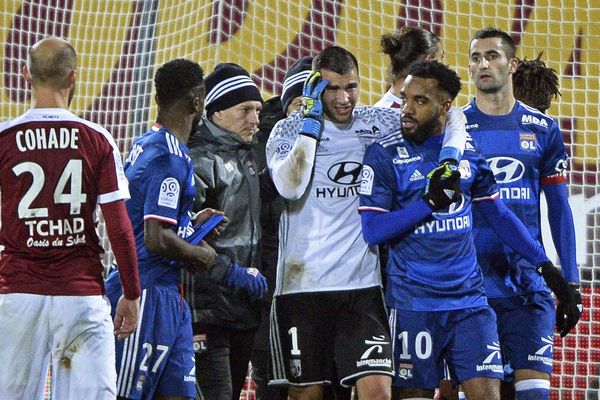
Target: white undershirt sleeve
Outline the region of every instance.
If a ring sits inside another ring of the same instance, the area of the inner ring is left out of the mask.
[[[280,144],[286,143],[286,139],[280,138],[274,138],[270,146],[280,151],[271,151],[268,155],[267,163],[274,183],[280,195],[289,200],[297,200],[303,195],[310,181],[315,158],[317,143],[316,139],[303,135],[299,135],[291,147],[290,152],[285,152],[285,145]]]
[[[457,150],[461,157],[464,151],[467,133],[465,126],[467,122],[466,118],[462,110],[457,107],[451,107],[447,114],[446,127],[446,133],[444,137],[442,147],[452,147]]]

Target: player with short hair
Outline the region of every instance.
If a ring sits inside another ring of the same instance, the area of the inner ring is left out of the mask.
[[[361,163],[365,147],[379,138],[399,129],[399,110],[357,105],[359,93],[359,69],[357,59],[345,49],[335,46],[324,50],[313,59],[313,71],[305,82],[302,113],[294,113],[275,126],[267,144],[267,164],[278,191],[287,201],[280,223],[279,236],[280,240],[277,281],[271,319],[273,370],[272,384],[288,385],[290,398],[322,398],[322,385],[328,384],[334,362],[343,386],[356,386],[360,398],[383,399],[390,397],[390,384],[393,371],[389,332],[381,290],[381,280],[376,246],[368,246],[361,234],[360,219],[357,213]],[[459,154],[459,149],[451,149],[443,154]]]
[[[543,113],[551,106],[552,100],[557,98],[561,94],[558,85],[558,77],[556,72],[553,68],[547,67],[545,63],[541,58],[544,52],[540,52],[536,59],[530,60],[524,59],[519,61],[516,69],[512,76],[514,97],[530,107],[536,108]]]
[[[553,239],[558,251],[564,276],[571,285],[567,292],[558,297],[557,307],[535,265],[501,244],[491,225],[478,212],[474,212],[475,236],[478,258],[484,274],[486,294],[498,317],[498,330],[503,353],[513,369],[517,399],[548,399],[553,360],[554,324],[563,338],[576,324],[582,311],[579,291],[579,279],[575,254],[575,233],[566,184],[567,157],[559,127],[553,119],[515,99],[512,76],[517,69],[518,61],[515,56],[515,42],[506,32],[490,27],[478,31],[470,41],[469,71],[477,89],[475,98],[463,108],[468,121],[467,129],[490,164],[498,182],[500,197],[527,227],[532,237],[541,242],[540,211],[540,194],[544,191],[549,210],[548,217]],[[545,279],[551,290],[553,282]],[[521,329],[526,323],[529,329]]]
[[[127,212],[134,229],[142,288],[140,324],[134,335],[125,341],[116,343],[119,399],[190,399],[196,397],[194,354],[190,311],[179,290],[181,266],[193,271],[207,270],[213,263],[216,255],[213,249],[205,243],[194,245],[184,240],[194,232],[191,212],[195,193],[192,162],[186,145],[193,125],[197,122],[203,111],[205,88],[202,69],[197,63],[183,59],[175,59],[164,64],[156,71],[154,81],[156,92],[155,98],[158,106],[156,124],[133,142],[125,163],[125,174],[130,183],[131,198],[127,203]],[[112,302],[120,296],[119,271],[112,271],[107,281],[107,292]],[[212,271],[222,279],[226,276],[227,269]]]
[[[390,60],[388,81],[390,88],[374,106],[382,107],[401,108],[400,92],[408,72],[409,67],[414,61],[431,60],[442,62],[444,57],[444,50],[440,38],[433,33],[420,27],[410,26],[405,26],[396,31],[382,35],[380,43],[383,52],[389,56]],[[462,136],[454,135],[454,141],[446,142],[446,145],[454,146],[463,149],[466,138],[466,131],[464,127],[466,119],[462,111],[459,107],[452,106],[447,115],[448,124],[462,127]],[[448,377],[440,382],[439,399],[455,397],[457,389],[453,388],[451,381]],[[381,254],[385,254],[385,247],[381,249]],[[384,264],[381,269],[386,269]]]
[[[460,80],[454,71],[436,61],[420,61],[411,65],[402,89],[402,134],[388,135],[366,150],[362,175],[360,208],[364,235],[370,244],[389,243],[387,299],[391,310],[392,335],[395,339],[395,359],[399,362],[394,383],[394,398],[431,397],[442,375],[443,360],[447,362],[453,375],[462,384],[469,400],[498,399],[502,366],[494,313],[487,303],[473,242],[471,208],[476,209],[491,223],[501,240],[535,265],[560,275],[547,258],[540,245],[529,236],[526,229],[498,198],[494,177],[486,161],[475,149],[470,138],[457,170],[435,168],[443,137],[446,114],[460,89]],[[562,279],[561,291],[569,285]]]
[[[0,124],[0,175],[2,228],[0,232],[0,243],[5,247],[0,262],[0,360],[0,399],[43,399],[49,363],[52,375],[51,393],[57,399],[115,399],[116,382],[113,330],[119,339],[127,338],[137,326],[140,290],[134,239],[131,226],[126,217],[125,201],[129,196],[119,151],[109,132],[99,125],[80,118],[68,111],[75,90],[77,55],[75,50],[66,40],[48,36],[31,47],[23,73],[25,79],[31,86],[31,108],[19,118]],[[124,295],[117,299],[114,326],[110,314],[110,305],[104,296],[103,269],[99,256],[103,251],[96,233],[96,206],[101,206],[113,252],[121,270]]]

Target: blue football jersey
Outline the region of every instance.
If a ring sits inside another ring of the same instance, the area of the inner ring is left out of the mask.
[[[494,173],[498,185],[500,196],[508,207],[524,224],[533,238],[541,243],[540,198],[541,183],[566,182],[566,154],[560,130],[556,122],[550,117],[518,101],[511,113],[502,116],[486,115],[478,109],[474,99],[462,108],[467,118],[467,130],[475,142],[478,150],[486,157]],[[518,255],[501,241],[484,218],[475,210],[474,215],[474,234],[479,262],[484,273],[486,294],[490,298],[508,297],[548,289],[533,265]]]
[[[485,159],[479,155],[471,145],[466,149],[460,164],[462,194],[460,200],[444,210],[437,212],[415,227],[413,231],[388,243],[388,261],[387,268],[388,280],[386,299],[389,307],[418,311],[438,311],[469,308],[487,304],[483,288],[482,275],[477,263],[472,233],[472,221],[471,204],[473,200],[491,200],[497,193],[494,177]],[[428,173],[438,166],[438,157],[442,142],[442,135],[430,138],[420,145],[404,140],[400,134],[386,136],[367,149],[363,163],[360,203],[360,211],[371,210],[386,212],[401,209],[418,200],[424,193]]]
[[[195,191],[193,166],[187,147],[166,129],[156,126],[135,140],[125,161],[124,168],[132,198],[126,202],[127,211],[133,227],[135,237],[141,285],[144,288],[156,283],[177,285],[180,281],[179,268],[168,260],[148,250],[144,242],[144,220],[154,219],[166,222],[172,225],[172,230],[184,239],[193,232],[191,213]]]

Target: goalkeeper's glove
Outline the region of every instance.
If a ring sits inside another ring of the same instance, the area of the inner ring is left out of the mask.
[[[564,278],[562,274],[549,260],[537,266],[537,270],[542,276],[547,285],[555,295],[558,303],[556,307],[556,325],[557,329],[560,333],[561,337],[565,337],[569,332],[577,323],[583,310],[581,296],[579,292],[577,284],[569,284]]]
[[[311,72],[304,84],[302,96],[302,112],[304,116],[300,134],[308,136],[318,140],[321,134],[323,121],[323,107],[321,98],[324,91],[329,82],[328,80],[321,79],[321,75],[320,72]]]
[[[427,175],[428,181],[423,198],[431,209],[435,212],[448,206],[459,199],[461,191],[460,184],[460,180],[461,176],[455,164],[446,160]]]
[[[245,268],[233,263],[229,270],[228,275],[226,278],[225,283],[229,286],[235,286],[246,290],[252,299],[259,299],[263,297],[267,291],[267,282],[265,277],[255,268]]]

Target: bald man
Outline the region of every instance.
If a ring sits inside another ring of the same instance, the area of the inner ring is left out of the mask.
[[[48,367],[52,368],[52,394],[55,399],[114,399],[116,395],[115,350],[113,332],[122,340],[135,330],[138,316],[140,289],[133,232],[124,206],[129,194],[118,148],[108,131],[99,125],[82,119],[68,111],[76,80],[76,52],[69,42],[51,36],[38,42],[30,49],[23,75],[31,87],[31,108],[18,118],[0,124],[0,170],[1,214],[0,243],[4,248],[0,264],[0,399],[42,399]],[[115,258],[119,266],[124,295],[118,302],[114,324],[110,316],[110,306],[106,298],[99,255],[103,251],[96,234],[95,210],[98,203],[102,209]]]

